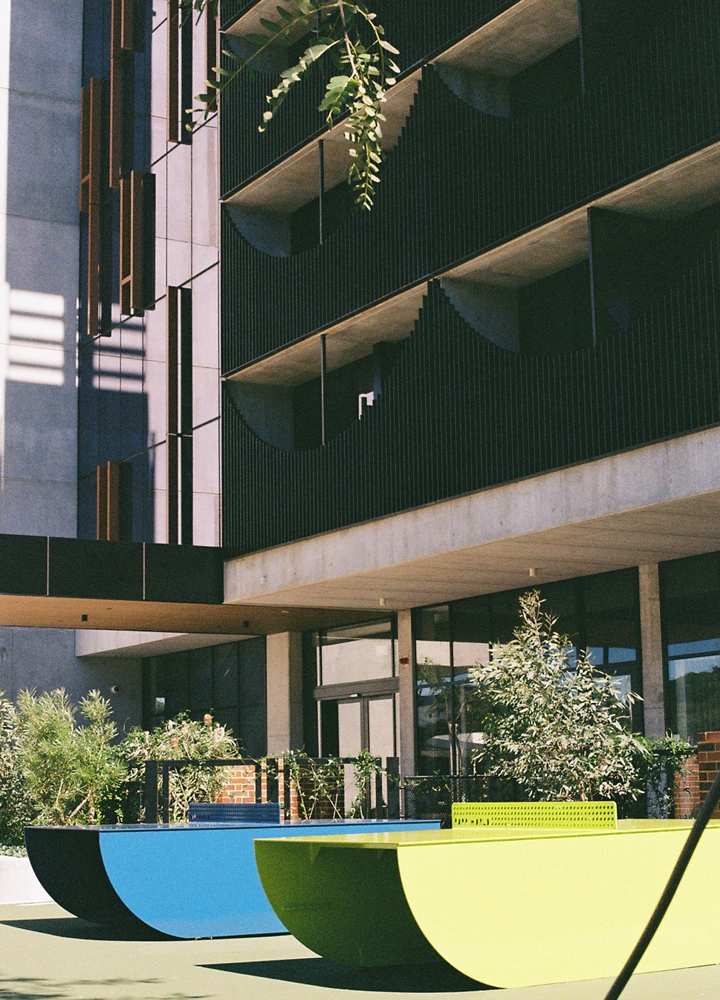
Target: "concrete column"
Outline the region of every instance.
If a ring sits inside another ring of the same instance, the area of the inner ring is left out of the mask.
[[[401,772],[406,775],[416,773],[416,718],[415,695],[415,657],[412,627],[412,615],[410,610],[399,612],[397,616],[399,671],[399,722],[398,745]]]
[[[658,739],[665,735],[666,727],[664,690],[663,651],[662,644],[659,581],[659,572],[657,563],[639,566],[639,594],[641,634],[645,735]]]
[[[267,704],[267,754],[278,754],[288,749],[300,749],[303,743],[302,656],[302,633],[284,633],[268,636],[266,648]]]

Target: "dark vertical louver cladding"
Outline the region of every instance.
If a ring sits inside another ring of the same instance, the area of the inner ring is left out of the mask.
[[[180,0],[167,0],[167,30],[168,34],[167,51],[167,106],[166,111],[167,141],[171,143],[179,143],[181,138],[180,123],[180,31],[181,14]]]
[[[167,431],[166,454],[166,540],[168,544],[177,545],[179,541],[179,368],[180,342],[180,287],[168,286],[166,300],[166,370],[167,378],[166,395]]]
[[[318,111],[324,88],[324,63],[320,72],[316,69],[288,98],[281,112],[265,133],[258,133],[266,96],[275,85],[277,74],[261,72],[254,80],[248,76],[232,85],[223,93],[221,177],[221,191],[225,195],[290,152],[325,127],[325,116]],[[374,0],[371,7],[386,30],[386,36],[399,51],[398,62],[404,72],[459,36],[478,26],[519,0],[468,0],[464,2],[440,3],[435,0]],[[237,4],[237,0],[222,5],[221,15],[223,26],[232,23],[230,11],[239,6],[236,17],[252,8],[254,4]],[[222,68],[232,70],[235,64],[225,57]]]
[[[715,233],[694,261],[669,290],[625,330],[595,347],[569,354],[534,357],[507,352],[479,335],[458,315],[437,283],[433,282],[414,332],[406,343],[380,397],[366,415],[320,449],[300,452],[282,451],[256,437],[226,397],[224,404],[224,539],[227,552],[239,554],[272,546],[686,433],[720,423],[720,233]]]
[[[565,107],[524,118],[498,118],[482,113],[455,96],[431,67],[424,71],[422,83],[399,143],[384,166],[375,212],[354,214],[319,246],[290,258],[271,257],[251,247],[226,216],[222,226],[223,372],[228,373],[407,286],[427,277],[715,141],[720,139],[720,7],[716,0],[682,0],[671,7],[659,28],[599,85]]]

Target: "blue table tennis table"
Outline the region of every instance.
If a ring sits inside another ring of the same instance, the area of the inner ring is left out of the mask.
[[[141,924],[168,935],[184,939],[287,933],[285,928],[269,904],[259,878],[254,855],[254,839],[439,829],[438,820],[323,820],[283,824],[269,821],[52,827],[26,827],[25,835],[30,863],[43,888],[58,904],[78,917],[101,924]]]

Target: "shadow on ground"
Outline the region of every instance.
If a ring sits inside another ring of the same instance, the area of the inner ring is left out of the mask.
[[[4,925],[43,934],[73,939],[82,939],[104,941],[155,941],[172,939],[142,924],[122,926],[116,925],[98,925],[73,917],[33,918],[0,921],[0,925]]]
[[[131,979],[119,979],[75,980],[71,982],[41,979],[24,978],[5,984],[0,984],[0,1000],[59,1000],[76,996],[79,988],[83,995],[92,995],[87,992],[88,987],[102,992],[119,986],[128,988],[127,992],[120,1000],[136,1000],[138,987],[145,985],[158,985],[161,981],[157,979],[147,979],[139,981]],[[207,996],[175,992],[164,996],[161,1000],[211,1000]]]
[[[363,992],[408,993],[444,993],[475,992],[493,989],[468,978],[447,964],[411,965],[376,968],[352,968],[336,964],[321,958],[308,958],[270,961],[216,964],[201,966],[209,969],[265,979],[277,980],[299,984]]]

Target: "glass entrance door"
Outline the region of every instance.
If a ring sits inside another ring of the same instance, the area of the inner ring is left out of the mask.
[[[348,697],[323,699],[319,701],[320,732],[320,755],[324,757],[357,758],[361,751],[367,750],[375,757],[383,760],[395,756],[396,740],[396,694],[369,695],[357,693]],[[377,807],[383,804],[376,801],[379,796],[373,782],[365,789],[359,787],[355,775],[355,766],[347,763],[344,767],[344,810],[346,815],[368,815],[368,807],[371,814],[382,815]],[[386,779],[382,780],[382,798],[387,801]]]

